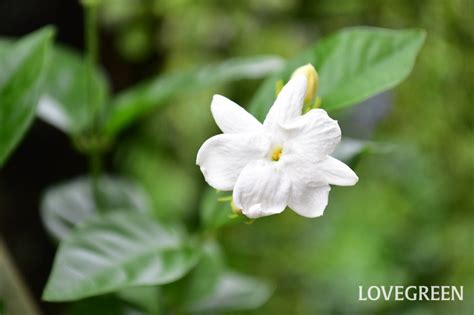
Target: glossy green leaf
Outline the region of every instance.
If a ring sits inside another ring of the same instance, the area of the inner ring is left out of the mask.
[[[270,297],[273,291],[273,287],[267,283],[253,277],[230,271],[225,271],[220,276],[213,290],[207,295],[189,305],[187,309],[189,313],[208,314],[212,312],[224,311],[245,310],[255,309],[263,305]]]
[[[37,114],[43,120],[68,134],[77,134],[90,128],[93,124],[96,115],[100,115],[103,110],[108,97],[109,89],[107,80],[101,69],[96,69],[91,73],[92,83],[89,87],[88,79],[89,75],[87,64],[84,58],[78,53],[74,51],[60,46],[55,46],[52,53],[54,62],[51,65],[47,73],[45,91],[40,100]],[[93,93],[90,97],[94,102],[90,103],[88,93]]]
[[[47,65],[49,49],[52,41],[54,31],[49,26],[26,36],[11,45],[4,41],[0,50],[0,161],[0,166],[3,164],[8,156],[18,144],[32,122],[43,83],[43,74]]]
[[[91,179],[88,177],[81,177],[55,186],[47,190],[43,196],[40,207],[41,211],[41,215],[45,226],[50,234],[56,239],[60,240],[65,238],[70,232],[73,227],[96,214],[97,208],[92,190]],[[127,180],[120,178],[107,176],[103,176],[99,181],[99,190],[101,205],[105,211],[112,209],[132,209],[139,212],[145,213],[150,211],[149,200],[140,187]]]
[[[49,301],[62,301],[75,300],[105,293],[114,292],[131,286],[155,285],[173,282],[184,276],[198,261],[200,254],[199,250],[188,241],[186,236],[178,226],[168,224],[164,225],[152,219],[146,215],[131,211],[119,211],[96,217],[76,227],[69,237],[62,241],[55,259],[52,271],[43,295],[43,299]]]
[[[341,108],[361,102],[369,97],[395,86],[408,76],[412,69],[417,55],[424,41],[425,32],[421,30],[394,30],[366,27],[357,27],[343,30],[320,41],[310,49],[290,60],[283,70],[274,75],[265,81],[251,103],[250,111],[260,119],[264,118],[275,98],[275,83],[281,79],[287,79],[296,68],[307,63],[313,64],[317,69],[319,76],[319,90],[318,94],[322,100],[321,107],[327,110]]]
[[[186,92],[195,91],[205,88],[221,84],[228,81],[238,80],[246,78],[259,78],[282,68],[282,61],[280,58],[271,56],[259,56],[261,57],[237,58],[225,61],[219,64],[202,67],[186,71],[163,75],[125,91],[118,95],[114,101],[108,115],[105,128],[109,134],[115,134],[135,120],[152,109],[164,104],[176,95],[180,95]]]
[[[179,310],[186,314],[214,314],[214,312],[220,312],[236,310],[244,310],[257,308],[266,302],[272,294],[273,287],[268,283],[255,278],[233,272],[228,269],[225,265],[223,254],[218,244],[213,239],[207,239],[203,245],[202,254],[200,261],[194,269],[185,277],[179,281],[165,287],[164,291],[166,299],[174,305],[179,305]]]
[[[198,264],[188,276],[185,296],[184,297],[184,303],[190,304],[200,300],[212,293],[218,283],[220,278],[225,270],[225,263],[222,251],[217,242],[213,240],[208,240],[203,246],[203,253],[201,259]]]
[[[203,195],[200,207],[201,223],[204,229],[214,230],[226,225],[236,223],[243,222],[246,218],[242,215],[237,215],[233,213],[230,205],[232,193],[230,192],[219,192],[209,187]]]
[[[183,310],[189,305],[204,298],[212,293],[216,286],[221,275],[224,271],[225,266],[223,256],[218,244],[213,239],[207,239],[202,246],[202,253],[200,261],[192,271],[182,279],[165,287],[163,292],[166,300],[176,305],[180,305]]]
[[[132,287],[121,290],[116,294],[120,299],[145,311],[150,315],[160,314],[161,304],[161,286],[142,286],[140,287]]]

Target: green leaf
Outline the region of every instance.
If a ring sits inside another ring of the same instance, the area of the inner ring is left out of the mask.
[[[108,115],[105,128],[107,133],[111,134],[115,134],[135,120],[152,109],[162,105],[169,101],[173,96],[182,94],[186,92],[195,91],[208,87],[221,84],[228,81],[238,80],[248,78],[259,78],[268,74],[281,68],[283,62],[280,58],[272,56],[258,56],[260,57],[240,58],[230,59],[219,64],[202,67],[186,71],[163,75],[125,91],[117,96]]]
[[[202,257],[199,263],[188,276],[188,283],[185,297],[186,301],[185,303],[189,304],[202,299],[209,295],[215,288],[221,276],[224,271],[225,265],[223,254],[217,242],[210,240],[204,244]]]
[[[274,290],[272,286],[256,278],[230,271],[225,271],[220,276],[214,288],[210,294],[196,301],[188,306],[188,313],[208,314],[211,312],[223,311],[246,310],[255,309],[261,306],[268,301]]]
[[[8,156],[18,144],[33,121],[35,111],[39,96],[41,92],[43,80],[43,73],[45,69],[48,58],[48,54],[54,32],[53,28],[47,27],[26,36],[11,45],[3,40],[0,51],[0,162],[0,167],[5,162]]]
[[[153,214],[165,220],[179,220],[188,216],[195,206],[196,192],[194,177],[175,160],[165,156],[157,150],[153,148],[147,143],[142,144],[135,140],[131,145],[123,146],[119,154],[119,161],[121,168],[125,173],[138,180],[150,197],[152,205]],[[161,179],[166,178],[166,181]]]
[[[165,287],[164,293],[166,293],[166,300],[171,301],[175,304],[185,308],[189,305],[204,298],[213,292],[225,267],[223,255],[219,246],[214,240],[208,238],[202,246],[202,253],[200,261],[194,269],[185,277],[179,281]]]
[[[87,299],[76,303],[65,313],[68,315],[134,315],[146,315],[135,308],[123,302],[117,298],[112,296],[101,296]]]
[[[150,314],[160,314],[161,305],[160,302],[161,291],[161,287],[157,286],[144,286],[140,287],[133,287],[127,288],[117,292],[117,296],[122,300],[128,303],[138,307],[143,310]]]
[[[94,217],[89,221],[79,225],[66,239],[61,242],[48,283],[43,294],[43,299],[47,301],[64,301],[75,300],[96,295],[113,292],[132,286],[155,285],[173,282],[184,276],[198,261],[200,254],[199,250],[188,241],[186,236],[178,226],[165,225],[153,220],[149,216],[131,211],[121,211]]]
[[[365,153],[380,153],[380,154],[393,152],[391,151],[395,150],[393,145],[380,143],[366,140],[355,139],[346,137],[343,137],[341,141],[336,150],[332,155],[336,158],[340,160],[350,164],[352,161],[357,160],[359,156]]]
[[[357,27],[343,30],[320,41],[307,51],[290,60],[284,69],[265,81],[251,103],[250,110],[259,119],[263,120],[275,98],[275,84],[278,80],[288,78],[296,68],[307,63],[313,64],[317,69],[319,76],[320,88],[318,94],[322,99],[321,107],[327,110],[341,108],[358,103],[372,96],[395,86],[408,76],[412,69],[417,55],[425,39],[425,31],[416,29],[408,30],[394,30],[366,27]]]
[[[40,101],[37,114],[41,119],[68,134],[78,134],[87,130],[92,127],[96,115],[100,115],[108,98],[109,90],[108,81],[103,73],[99,68],[92,72],[91,97],[96,103],[92,104],[88,101],[88,78],[89,74],[87,64],[85,60],[81,55],[74,51],[60,46],[55,46],[53,52],[53,62],[47,73],[45,91]]]
[[[218,244],[212,239],[208,239],[203,245],[202,255],[200,260],[196,267],[185,277],[179,281],[164,287],[165,298],[172,303],[179,306],[184,313],[194,313],[207,314],[218,312],[236,310],[244,310],[257,308],[266,302],[272,294],[273,288],[271,285],[258,279],[233,272],[226,268],[224,258],[221,250]]]
[[[92,190],[91,179],[88,177],[81,177],[76,179],[57,185],[47,190],[43,196],[40,208],[43,222],[49,233],[56,239],[60,240],[65,238],[76,225],[93,216],[97,213],[97,209]],[[108,176],[102,176],[98,185],[100,196],[101,205],[106,211],[112,209],[132,209],[139,212],[145,213],[150,211],[149,201],[143,191],[138,186],[127,180],[120,178]]]
[[[212,188],[208,188],[203,197],[200,208],[201,223],[206,230],[215,230],[225,225],[242,222],[245,220],[244,215],[237,215],[232,212],[232,209],[230,204],[231,192],[218,192]]]
[[[4,53],[9,49],[11,48],[13,44],[12,40],[5,38],[0,38],[0,56]]]

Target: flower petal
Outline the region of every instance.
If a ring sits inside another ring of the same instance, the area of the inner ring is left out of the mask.
[[[250,163],[243,169],[235,185],[233,196],[233,200],[236,206],[241,209],[244,214],[250,218],[255,218],[280,213],[286,208],[287,203],[291,187],[291,182],[284,172],[282,172],[278,163],[265,160],[258,160]]]
[[[280,160],[282,163],[282,169],[291,181],[291,190],[288,202],[288,206],[294,211],[299,214],[306,217],[314,217],[321,216],[323,213],[328,201],[328,195],[330,188],[326,180],[320,171],[316,162],[305,160],[296,155],[286,155]]]
[[[264,157],[268,150],[270,143],[263,135],[247,133],[245,134],[222,134],[212,137],[205,142],[198,151],[196,164],[199,165],[207,183],[216,189],[227,191],[232,190],[237,179],[243,168],[251,161]]]
[[[327,113],[322,109],[314,109],[303,115],[282,126],[286,133],[285,138],[287,139],[283,150],[290,154],[300,155],[305,159],[314,161],[321,160],[334,151],[341,138],[341,131],[337,122],[329,117]]]
[[[284,86],[273,105],[269,111],[263,125],[269,129],[273,129],[276,125],[285,123],[294,118],[301,116],[304,99],[306,93],[307,81],[306,77],[303,75],[296,75]]]
[[[298,184],[292,186],[292,188],[288,203],[289,208],[290,208],[298,214],[305,217],[312,218],[317,217],[323,215],[325,209],[328,203],[328,197],[330,189],[331,189],[329,185],[325,185],[316,187]]]
[[[358,180],[358,177],[352,169],[342,162],[330,156],[327,157],[327,158],[317,163],[322,174],[328,183],[333,185],[346,186],[351,186],[356,184]]]
[[[244,109],[234,102],[220,95],[214,95],[211,104],[211,109],[214,119],[221,130],[225,133],[234,133],[257,132],[262,129],[262,124]]]

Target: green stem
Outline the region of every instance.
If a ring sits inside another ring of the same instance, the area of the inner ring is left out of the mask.
[[[94,199],[98,210],[102,210],[102,205],[100,191],[99,187],[100,183],[100,179],[102,172],[102,161],[103,159],[102,152],[99,141],[100,137],[99,124],[99,118],[98,101],[93,92],[94,88],[93,75],[94,70],[98,61],[99,52],[98,29],[98,14],[97,3],[92,1],[92,2],[83,1],[85,21],[84,22],[84,26],[86,53],[87,70],[86,79],[86,93],[88,106],[93,109],[92,114],[94,118],[94,124],[92,127],[90,138],[90,146],[88,151],[92,190]]]
[[[89,165],[93,197],[98,211],[103,211],[103,203],[100,190],[100,179],[102,172],[102,154],[96,151],[89,153]]]
[[[94,4],[84,4],[85,21],[84,25],[85,41],[86,48],[87,74],[87,100],[88,104],[93,110],[94,120],[96,123],[98,119],[97,101],[92,93],[93,89],[93,72],[98,60],[99,48],[98,39],[97,6]],[[96,128],[97,124],[93,127]]]

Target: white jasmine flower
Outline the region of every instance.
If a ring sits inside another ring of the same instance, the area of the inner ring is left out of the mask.
[[[313,109],[302,115],[303,105],[309,94],[313,97],[318,83],[316,71],[310,64],[298,69],[281,91],[262,124],[244,109],[230,100],[220,95],[214,95],[211,105],[211,109],[214,119],[223,133],[210,138],[202,145],[197,155],[197,162],[208,184],[216,189],[224,191],[233,191],[233,202],[249,219],[281,213],[287,206],[300,215],[307,217],[316,217],[322,215],[327,204],[330,185],[348,186],[353,185],[358,181],[357,175],[345,164],[330,156],[341,139],[341,131],[337,122],[329,117],[324,109]]]

